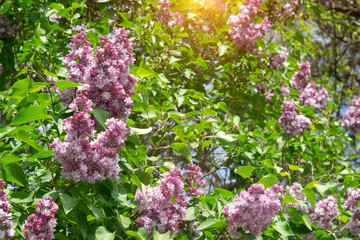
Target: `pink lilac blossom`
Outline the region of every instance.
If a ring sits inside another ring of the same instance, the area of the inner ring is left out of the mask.
[[[283,8],[276,9],[276,11],[279,15],[278,14],[278,19],[282,19],[285,23],[286,21],[286,20],[294,16],[296,12],[299,7],[299,1],[297,0],[291,0],[290,2],[285,4],[283,7]]]
[[[282,67],[284,63],[287,59],[288,55],[287,49],[283,47],[281,47],[281,48],[283,52],[281,53],[270,53],[269,55],[269,59],[271,64],[273,68],[278,69],[282,68]]]
[[[275,95],[271,92],[269,91],[266,91],[265,94],[265,100],[267,104],[271,104],[272,102],[272,96],[273,96]]]
[[[289,95],[290,94],[290,90],[287,84],[286,86],[284,86],[281,90],[281,95],[284,97]]]
[[[352,102],[352,106],[349,107],[346,113],[343,118],[342,123],[342,127],[343,127],[348,130],[354,135],[358,135],[357,134],[360,129],[360,95],[356,95],[358,96],[355,96]]]
[[[337,204],[337,200],[332,196],[328,196],[330,197],[325,198],[315,205],[315,210],[310,212],[309,216],[312,223],[322,228],[322,230],[329,230],[331,226],[331,221],[336,218],[339,214],[338,206]]]
[[[252,235],[257,236],[261,234],[262,229],[268,226],[272,221],[274,215],[278,213],[281,208],[280,198],[283,198],[283,188],[275,184],[272,188],[265,189],[262,184],[254,184],[246,191],[241,191],[240,194],[235,197],[235,201],[225,206],[223,213],[225,220],[229,222],[229,235],[234,238],[241,238],[241,233],[236,230],[242,227],[245,231],[249,231]]]
[[[87,31],[85,30],[87,29],[86,25],[85,25],[82,23],[78,24],[80,25],[76,25],[72,27],[72,31],[77,32]]]
[[[55,23],[59,25],[59,23],[58,19],[61,19],[63,17],[61,16],[56,14],[52,14],[49,18],[49,21]]]
[[[48,240],[53,239],[56,225],[57,223],[55,217],[55,213],[58,209],[57,203],[53,202],[51,197],[43,197],[40,202],[36,204],[36,213],[29,216],[25,222],[23,234],[27,240],[36,239]]]
[[[183,180],[184,175],[180,169],[174,167],[170,168],[170,171],[163,174],[163,178],[156,187],[151,187],[147,186],[144,194],[140,189],[137,189],[135,197],[135,201],[139,201],[137,208],[137,212],[141,215],[136,220],[138,226],[144,228],[150,237],[154,229],[162,233],[170,231],[171,235],[178,233],[185,227],[186,223],[184,218],[187,213],[186,206],[190,203],[185,199],[184,190],[185,187],[198,187],[203,186],[206,184],[200,180],[195,178],[202,176],[200,167],[194,165],[186,166],[185,180]],[[194,228],[193,223],[190,223],[189,228],[190,230]],[[194,185],[196,182],[197,186]]]
[[[182,24],[184,20],[184,16],[180,13],[178,12],[172,13],[172,11],[170,9],[170,4],[169,0],[158,0],[159,4],[157,8],[160,10],[160,11],[156,13],[160,22],[163,24],[168,26],[169,27],[173,27],[177,25],[181,25]]]
[[[9,203],[8,199],[6,195],[6,191],[0,190],[0,239],[9,238],[9,239],[14,237],[15,231],[16,230],[12,227],[12,223],[11,221],[12,215],[10,211],[12,207]],[[1,179],[0,180],[0,187],[1,189],[5,187],[6,185],[5,181]]]
[[[185,174],[186,178],[184,181],[187,185],[189,187],[186,191],[186,193],[188,196],[199,197],[203,195],[203,193],[201,189],[198,187],[205,187],[206,185],[206,183],[201,179],[202,175],[201,168],[198,166],[194,164],[188,164],[185,168],[186,172]]]
[[[0,74],[2,74],[3,69],[1,65],[0,66]]]
[[[299,69],[302,71],[297,71],[291,78],[291,83],[292,87],[293,87],[300,92],[307,86],[308,82],[308,78],[311,72],[310,68],[310,64],[307,62],[302,62],[301,64],[300,62]]]
[[[328,92],[326,88],[322,87],[320,91],[318,92],[316,88],[316,84],[315,82],[311,82],[302,90],[300,98],[299,98],[301,102],[304,106],[310,106],[315,108],[316,109],[324,109],[326,105],[326,103],[329,99]]]
[[[284,101],[282,107],[282,116],[279,118],[278,122],[282,127],[283,125],[283,132],[290,136],[295,136],[299,134],[303,135],[306,129],[311,123],[310,119],[306,117],[303,115],[297,115],[296,111],[294,111],[298,108],[290,101]]]
[[[325,8],[329,8],[331,3],[334,1],[332,0],[318,0],[323,6]]]
[[[240,5],[240,14],[236,15],[231,15],[228,20],[228,24],[231,28],[229,32],[235,45],[236,46],[244,49],[247,51],[252,52],[255,46],[255,42],[259,39],[263,38],[266,32],[271,26],[271,22],[267,19],[263,20],[261,24],[257,24],[252,22],[256,16],[261,5],[265,1],[261,0],[247,0],[244,4]]]
[[[256,85],[257,91],[260,93],[264,93],[265,91],[265,83],[263,82],[257,82]]]
[[[303,189],[301,185],[299,183],[295,182],[289,187],[288,185],[286,188],[286,192],[295,199],[299,201],[307,201],[307,198],[305,194],[300,191]],[[285,205],[285,209],[290,208],[296,208],[298,212],[299,211],[303,211],[308,212],[309,207],[299,204],[301,203],[288,203]]]
[[[355,237],[360,238],[360,207],[358,207],[358,204],[360,200],[360,189],[350,188],[347,189],[348,193],[348,198],[343,205],[344,209],[350,210],[349,211],[354,214],[353,215],[351,219],[349,220],[348,229]]]

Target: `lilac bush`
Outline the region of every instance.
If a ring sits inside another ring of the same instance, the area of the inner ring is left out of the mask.
[[[282,116],[279,118],[278,123],[283,126],[283,132],[290,136],[295,136],[298,134],[302,135],[304,134],[305,130],[311,123],[310,119],[306,117],[303,115],[297,115],[296,111],[294,111],[298,108],[290,101],[284,101],[282,105]]]

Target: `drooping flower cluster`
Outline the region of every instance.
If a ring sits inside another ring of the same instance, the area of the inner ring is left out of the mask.
[[[258,39],[263,38],[267,30],[271,27],[271,23],[268,19],[263,20],[261,24],[257,24],[252,22],[256,16],[259,8],[264,1],[262,0],[246,0],[244,4],[240,5],[240,14],[236,15],[231,15],[228,20],[228,24],[231,28],[229,32],[235,45],[248,51],[253,51],[255,43]]]
[[[275,95],[270,91],[266,91],[265,94],[265,100],[267,104],[271,104],[272,102],[272,97]]]
[[[304,135],[305,130],[311,123],[310,119],[306,117],[303,115],[297,115],[296,111],[294,111],[298,108],[290,101],[284,101],[282,105],[282,116],[279,118],[278,123],[283,126],[283,132],[290,136],[295,136],[298,134]]]
[[[332,196],[328,196],[330,197],[325,198],[315,205],[315,210],[313,211],[310,209],[311,210],[309,216],[312,223],[320,227],[324,230],[326,230],[330,229],[331,225],[331,221],[336,218],[339,214],[338,206],[337,204],[337,200]]]
[[[353,135],[357,135],[357,134],[360,129],[360,95],[356,95],[358,96],[355,96],[352,102],[352,106],[349,107],[346,113],[343,118],[342,125],[345,129],[350,130]]]
[[[188,164],[185,168],[186,172],[185,174],[186,178],[184,181],[187,185],[190,188],[186,189],[186,193],[188,196],[192,196],[196,197],[198,196],[202,196],[203,192],[202,191],[199,187],[205,187],[206,185],[206,183],[201,179],[202,175],[201,168],[198,166],[194,164]]]
[[[80,25],[76,25],[72,27],[72,31],[77,32],[86,31],[87,28],[86,25],[85,25],[82,23],[78,24]]]
[[[302,188],[301,184],[294,182],[290,187],[288,186],[287,185],[286,190],[289,194],[291,196],[296,200],[301,201],[307,201],[307,198],[305,194],[300,191],[304,188]],[[288,203],[285,205],[285,209],[290,208],[296,208],[297,211],[303,211],[308,212],[308,207],[305,206],[300,204],[301,203]]]
[[[303,62],[299,64],[299,69],[302,71],[297,71],[291,78],[291,83],[292,87],[293,87],[300,92],[307,86],[308,82],[308,78],[311,72],[310,68],[310,64],[307,62]]]
[[[303,90],[301,93],[300,100],[303,105],[313,107],[317,109],[324,109],[326,105],[326,103],[329,99],[328,92],[326,88],[322,87],[320,91],[318,92],[316,88],[316,83],[314,82],[310,82]]]
[[[0,239],[9,238],[9,239],[13,237],[14,237],[15,231],[12,225],[11,221],[12,215],[10,211],[12,207],[9,203],[6,195],[6,191],[0,190]],[[1,178],[0,181],[0,189],[5,188],[6,184]]]
[[[229,235],[234,238],[241,238],[241,233],[237,231],[238,228],[242,228],[247,231],[249,231],[252,235],[257,236],[261,234],[262,229],[270,224],[275,214],[278,213],[281,208],[281,204],[279,199],[283,197],[283,188],[275,184],[272,188],[265,189],[262,184],[254,184],[246,191],[241,191],[240,194],[235,197],[235,201],[225,206],[223,213],[224,217],[229,223]]]
[[[36,213],[30,215],[25,222],[23,234],[27,240],[37,239],[48,240],[53,239],[55,228],[57,223],[55,217],[55,213],[58,209],[58,205],[54,202],[53,202],[51,197],[43,197],[40,202],[36,204]]]
[[[107,119],[105,123],[108,128],[107,130],[98,134],[98,138],[91,141],[89,139],[94,137],[95,129],[95,123],[91,118],[89,114],[92,110],[92,101],[83,96],[78,96],[69,107],[74,110],[74,115],[64,120],[63,125],[63,131],[67,133],[64,143],[56,138],[49,148],[54,150],[54,159],[62,164],[62,174],[64,178],[77,182],[82,181],[88,182],[93,184],[106,178],[111,178],[117,180],[120,169],[118,165],[119,158],[116,152],[120,150],[125,144],[125,140],[129,132],[129,128],[122,120],[113,118]]]
[[[290,94],[290,90],[287,84],[286,86],[284,86],[281,90],[281,95],[284,97]]]
[[[157,187],[146,187],[146,192],[144,193],[138,188],[136,194],[135,201],[139,201],[137,211],[141,216],[136,219],[138,226],[144,228],[150,237],[154,229],[161,233],[164,233],[170,231],[171,235],[178,233],[185,227],[186,223],[184,218],[187,213],[186,207],[189,203],[185,198],[183,193],[185,185],[192,187],[194,187],[196,183],[197,187],[205,186],[205,183],[201,180],[197,178],[201,176],[201,169],[195,165],[186,166],[185,180],[183,180],[184,176],[181,170],[174,167],[170,168],[170,171],[163,174],[163,178]],[[194,191],[192,190],[187,194],[194,196]],[[197,191],[196,196],[202,193]]]
[[[62,164],[62,173],[64,178],[77,182],[82,181],[93,183],[101,181],[105,178],[111,178],[117,180],[120,169],[118,165],[119,159],[117,153],[125,144],[125,140],[129,134],[129,127],[124,123],[132,112],[133,102],[131,97],[136,80],[136,78],[128,73],[130,64],[134,61],[131,50],[131,42],[126,37],[129,32],[124,29],[115,29],[112,40],[102,36],[94,57],[90,42],[86,41],[86,34],[81,32],[73,37],[72,42],[68,45],[73,49],[64,59],[64,64],[68,70],[69,80],[87,85],[76,90],[70,88],[66,94],[70,99],[75,98],[69,106],[75,113],[63,121],[63,131],[67,133],[64,143],[58,138],[49,146],[54,151],[54,159]],[[90,114],[93,110],[94,105],[99,108],[109,112],[110,117],[105,123],[107,130],[96,134],[95,123]]]
[[[159,4],[157,8],[160,10],[157,14],[158,17],[160,22],[163,24],[167,25],[169,27],[173,27],[177,25],[181,25],[182,24],[184,20],[184,16],[180,13],[178,12],[172,13],[169,6],[170,5],[169,0],[158,0]]]
[[[350,188],[348,188],[348,198],[345,202],[344,205],[344,209],[350,210],[353,214],[352,218],[349,220],[348,229],[355,237],[360,238],[360,209],[359,205],[360,197],[360,189]]]
[[[331,2],[333,2],[333,0],[317,0],[324,6],[322,7],[326,8],[330,7]]]
[[[0,74],[2,74],[3,68],[0,64]]]
[[[281,53],[270,53],[269,55],[269,59],[271,64],[273,68],[278,69],[282,68],[282,67],[284,63],[287,59],[288,55],[287,49],[283,47],[281,47],[281,48],[283,52]]]

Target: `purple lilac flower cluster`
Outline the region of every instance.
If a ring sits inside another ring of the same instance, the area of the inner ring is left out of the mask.
[[[290,94],[290,90],[287,84],[281,89],[281,95],[284,97],[289,95]]]
[[[269,55],[269,59],[271,64],[273,68],[278,69],[282,68],[282,67],[284,63],[287,59],[288,55],[287,49],[283,47],[281,47],[281,48],[283,52],[281,53],[270,53]]]
[[[276,9],[276,11],[278,14],[278,19],[280,19],[284,22],[288,21],[286,20],[294,16],[296,12],[299,8],[299,1],[297,0],[291,0],[291,1],[287,3],[281,8]]]
[[[4,15],[0,15],[0,38],[2,38],[10,36],[10,33],[14,30],[13,27],[14,26],[12,22],[9,19],[9,18]]]
[[[12,215],[10,211],[12,207],[9,203],[8,199],[6,195],[6,191],[0,190],[0,239],[9,238],[9,239],[13,237],[14,237],[15,231],[12,225],[11,221]],[[4,188],[7,184],[3,181],[5,180],[0,179],[0,189]]]
[[[342,125],[343,128],[350,130],[353,135],[357,135],[357,134],[360,129],[360,95],[356,95],[358,96],[355,96],[352,102],[352,106],[349,107],[346,113],[343,118]]]
[[[311,72],[310,68],[310,64],[307,62],[303,62],[299,64],[299,69],[302,71],[297,71],[291,78],[291,84],[294,88],[300,92],[307,86],[308,82],[308,78]]]
[[[235,197],[235,201],[225,206],[223,213],[224,217],[229,223],[229,235],[234,238],[241,238],[241,233],[237,231],[238,228],[242,228],[247,231],[249,231],[252,235],[257,236],[261,234],[262,229],[270,224],[275,214],[278,213],[281,208],[281,204],[279,199],[283,197],[283,188],[275,184],[272,188],[265,189],[262,184],[254,184],[246,191],[241,191],[240,194]]]
[[[154,229],[155,229],[161,233],[164,233],[170,231],[171,235],[178,233],[185,227],[186,222],[184,218],[187,213],[186,206],[190,203],[185,199],[184,188],[186,185],[192,189],[198,187],[205,186],[205,182],[204,182],[198,178],[202,176],[201,170],[198,166],[190,164],[186,166],[185,180],[183,180],[184,175],[180,169],[174,167],[170,168],[170,171],[163,174],[163,178],[157,187],[151,187],[147,186],[145,194],[138,188],[135,197],[135,201],[139,201],[137,212],[142,215],[136,219],[138,226],[144,228],[150,237]],[[186,191],[189,196],[198,196],[203,193],[197,189],[196,193],[194,190]]]
[[[182,24],[184,20],[184,16],[180,13],[178,12],[172,13],[169,6],[170,5],[169,0],[158,0],[159,4],[158,8],[160,11],[156,13],[159,19],[159,20],[162,24],[166,24],[169,27],[173,27],[177,25],[181,25]]]
[[[310,208],[309,216],[312,223],[320,227],[324,230],[326,230],[330,229],[331,225],[331,221],[336,218],[339,214],[338,206],[337,204],[337,200],[332,196],[328,196],[330,197],[325,198],[315,205],[315,209],[313,212]]]
[[[83,31],[74,36],[69,46],[73,49],[64,59],[64,64],[68,70],[69,79],[75,82],[86,84],[88,87],[81,87],[65,94],[76,96],[69,106],[75,113],[63,121],[63,131],[67,133],[64,143],[58,138],[50,145],[50,149],[54,150],[54,159],[62,164],[62,173],[64,178],[76,181],[85,181],[93,184],[105,178],[111,178],[117,180],[120,169],[118,165],[119,160],[117,152],[121,150],[130,131],[129,127],[124,123],[132,112],[133,102],[131,97],[136,80],[136,78],[128,73],[130,64],[134,61],[131,50],[131,42],[126,37],[129,32],[124,29],[115,29],[112,40],[102,36],[94,57],[90,43],[86,40],[86,35]],[[107,130],[96,134],[95,127],[95,121],[91,119],[90,114],[93,110],[94,105],[109,112],[110,118],[105,122]]]
[[[255,43],[258,39],[263,38],[267,30],[271,27],[271,23],[268,19],[263,20],[261,24],[257,24],[251,21],[256,17],[259,8],[264,1],[262,0],[245,0],[244,4],[240,5],[240,14],[236,15],[231,15],[228,20],[228,24],[231,28],[229,32],[235,45],[238,47],[243,48],[247,51],[253,51],[254,49]]]
[[[284,101],[282,105],[282,116],[279,118],[278,123],[283,126],[283,132],[290,136],[295,136],[298,134],[304,135],[305,130],[311,123],[310,119],[306,117],[303,115],[297,115],[296,111],[294,111],[298,108],[290,101]]]
[[[87,29],[86,25],[85,25],[82,23],[78,24],[80,25],[76,25],[72,27],[72,31],[77,32],[87,31],[85,30]]]
[[[186,189],[186,193],[188,196],[199,197],[203,195],[203,193],[200,187],[205,187],[206,185],[206,183],[200,178],[203,176],[200,167],[194,164],[188,164],[185,168],[186,172],[185,174],[186,178],[184,181],[187,185],[188,189]]]
[[[322,7],[326,8],[330,7],[331,2],[333,2],[333,0],[319,0],[319,2],[324,6]]]
[[[3,68],[0,64],[0,74],[2,74]]]
[[[353,214],[352,218],[349,220],[348,229],[355,237],[360,238],[360,207],[358,207],[358,204],[360,200],[360,189],[350,188],[348,188],[348,198],[345,202],[344,205],[344,209],[350,210]]]
[[[57,223],[55,217],[55,213],[58,209],[58,205],[54,202],[53,202],[51,197],[43,197],[40,202],[36,204],[36,213],[30,215],[25,222],[23,234],[27,240],[33,239],[37,239],[48,240],[53,239],[55,228]]]
[[[318,92],[316,88],[316,84],[315,82],[311,82],[302,90],[300,98],[301,103],[306,106],[310,106],[315,108],[318,109],[324,109],[326,105],[326,103],[329,99],[328,92],[326,88],[322,87],[320,91]]]
[[[288,185],[286,188],[286,192],[295,199],[299,201],[306,201],[307,199],[306,195],[300,191],[303,189],[300,183],[295,182],[289,187]],[[288,203],[285,205],[285,209],[290,208],[296,208],[298,212],[299,211],[303,211],[307,212],[308,211],[308,207],[305,206],[300,204],[301,203]]]

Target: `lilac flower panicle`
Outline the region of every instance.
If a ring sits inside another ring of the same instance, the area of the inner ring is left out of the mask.
[[[360,189],[350,188],[347,189],[348,193],[347,195],[348,197],[343,206],[345,210],[346,209],[349,210],[353,215],[349,221],[348,228],[351,234],[358,238],[360,238],[360,207],[358,207],[358,204],[360,200]]]
[[[283,47],[281,47],[283,53],[270,53],[269,55],[269,59],[271,64],[273,68],[278,69],[282,68],[284,63],[287,59],[288,55],[287,49]]]
[[[175,25],[180,25],[182,24],[184,20],[184,16],[180,13],[178,12],[172,13],[171,9],[170,8],[170,4],[169,0],[158,0],[159,4],[157,8],[161,10],[156,13],[160,22],[164,25],[166,25],[171,28],[177,26]]]
[[[324,230],[329,230],[331,226],[331,221],[336,218],[339,214],[339,208],[338,210],[337,200],[332,196],[330,196],[326,198],[317,203],[315,207],[315,211],[309,214],[310,219],[314,225],[316,225],[320,227]]]
[[[25,222],[23,234],[27,240],[37,239],[48,240],[53,239],[56,225],[57,223],[55,217],[55,213],[58,209],[58,205],[54,202],[53,202],[51,197],[43,197],[40,202],[36,204],[36,213],[30,215]]]
[[[306,117],[303,115],[297,115],[296,111],[296,107],[292,102],[288,101],[284,101],[282,107],[282,116],[279,118],[278,123],[283,126],[283,132],[290,136],[295,136],[298,134],[304,135],[305,130],[311,123],[310,119]]]
[[[9,201],[6,195],[6,191],[0,190],[0,239],[9,238],[7,239],[13,238],[15,233],[15,229],[13,228],[11,220],[12,218],[12,213],[10,213],[10,211],[12,207],[9,203]],[[5,187],[6,185],[5,181],[1,179],[0,180],[0,187],[1,189]]]
[[[281,204],[279,199],[283,197],[283,189],[281,186],[275,185],[271,188],[265,189],[262,184],[254,184],[246,191],[241,191],[240,194],[235,197],[235,201],[225,206],[223,213],[225,220],[229,222],[229,235],[234,238],[241,238],[241,233],[236,230],[242,227],[245,231],[249,231],[252,235],[257,236],[261,234],[262,229],[266,227],[271,223],[273,218],[281,209]]]
[[[300,92],[306,87],[308,82],[308,78],[311,72],[310,68],[310,64],[307,62],[303,62],[299,64],[299,69],[302,71],[297,71],[291,78],[291,83],[292,87],[293,87]]]
[[[326,103],[329,99],[328,93],[327,89],[323,87],[319,92],[317,91],[315,82],[311,82],[302,90],[300,98],[299,98],[302,104],[306,106],[310,106],[315,108],[316,109],[324,109],[326,105]]]
[[[201,169],[196,165],[188,164],[184,175],[180,169],[173,167],[167,172],[163,174],[163,178],[156,187],[146,187],[146,192],[144,193],[139,189],[136,190],[135,201],[139,201],[137,208],[137,211],[140,216],[136,220],[138,226],[144,228],[149,236],[151,236],[154,229],[162,233],[170,231],[171,235],[178,233],[185,227],[186,223],[184,218],[187,213],[186,206],[190,203],[185,199],[184,190],[185,186],[189,187],[186,192],[189,196],[197,196],[203,193],[195,190],[193,190],[200,186],[204,186],[206,183],[198,178],[202,176]],[[189,223],[189,228],[195,235],[199,233],[194,228],[193,223]]]
[[[342,127],[343,127],[348,130],[350,130],[351,134],[356,135],[360,129],[360,95],[356,95],[358,96],[355,96],[352,102],[352,106],[349,107],[346,113],[343,118],[342,123]]]
[[[281,95],[284,97],[289,95],[290,94],[290,90],[288,86],[287,85],[285,86],[281,89]]]
[[[272,98],[274,95],[272,92],[268,91],[266,91],[265,94],[265,100],[267,104],[271,104],[272,102]]]
[[[228,20],[228,24],[231,28],[229,32],[235,45],[236,46],[244,49],[251,52],[254,50],[255,43],[258,39],[263,38],[267,30],[271,27],[271,23],[269,20],[265,19],[259,24],[254,23],[253,21],[256,16],[261,4],[265,1],[261,0],[249,0],[240,5],[240,14],[236,15],[231,15]]]

